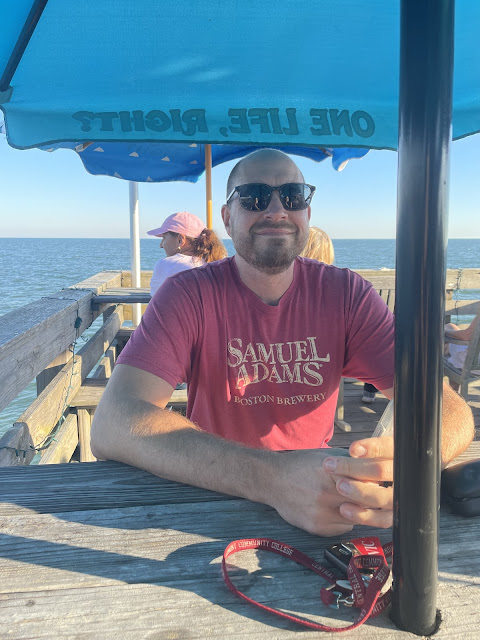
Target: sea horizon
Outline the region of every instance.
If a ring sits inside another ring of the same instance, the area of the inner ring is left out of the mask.
[[[5,239],[31,239],[56,240],[60,239],[71,240],[90,240],[94,239],[103,240],[130,240],[130,236],[118,236],[114,237],[110,236],[84,236],[80,237],[64,236],[4,236],[0,235],[0,240]],[[366,237],[344,238],[338,237],[331,235],[332,240],[340,240],[344,241],[351,240],[367,240],[371,241],[396,240],[396,238],[394,237],[370,238]],[[447,239],[450,240],[480,240],[480,236],[472,237],[460,237],[452,236]],[[159,239],[156,237],[142,237],[141,240],[148,240],[155,241]],[[219,236],[222,240],[226,240],[230,239],[229,236]]]

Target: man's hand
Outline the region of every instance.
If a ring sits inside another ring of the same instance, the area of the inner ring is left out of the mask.
[[[353,525],[359,524],[382,528],[392,527],[393,517],[393,487],[384,485],[393,482],[393,437],[383,437],[381,438],[370,438],[354,442],[349,448],[350,457],[327,456],[323,463],[324,470],[330,474],[332,479],[335,483],[338,494],[344,498],[339,506],[339,512],[344,522],[349,522]]]
[[[336,455],[335,460],[342,460],[341,456],[348,456],[348,452],[344,450],[336,450],[316,449],[277,453],[274,490],[267,502],[276,509],[280,516],[288,522],[313,534],[324,536],[333,536],[345,534],[351,530],[354,523],[349,519],[342,516],[339,509],[345,499],[337,490],[335,481],[330,473],[326,472],[322,464],[332,451]]]

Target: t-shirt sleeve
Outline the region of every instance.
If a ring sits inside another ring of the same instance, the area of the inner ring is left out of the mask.
[[[343,377],[352,377],[371,384],[379,389],[384,390],[392,387],[394,379],[394,316],[369,282],[352,272],[350,273],[349,299],[346,300],[346,323],[347,337],[343,373]]]
[[[117,363],[129,365],[146,371],[163,379],[173,387],[182,382],[189,382],[192,364],[192,354],[198,338],[198,309],[193,296],[184,289],[175,276],[168,279],[152,298],[142,318],[140,325],[136,328],[126,346],[117,359]]]

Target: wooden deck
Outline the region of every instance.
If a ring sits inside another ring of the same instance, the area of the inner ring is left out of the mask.
[[[357,381],[350,381],[347,379],[344,386],[344,407],[345,421],[350,424],[352,432],[344,432],[336,428],[334,435],[330,443],[331,446],[344,447],[348,447],[350,443],[357,439],[370,436],[388,403],[387,399],[378,393],[374,404],[365,404],[361,402],[363,384]],[[476,429],[476,440],[480,440],[480,379],[478,382],[469,384],[469,396],[468,403],[473,411]]]

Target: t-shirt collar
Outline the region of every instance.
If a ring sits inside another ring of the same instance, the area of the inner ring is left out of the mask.
[[[275,315],[279,313],[290,301],[296,290],[299,276],[299,263],[298,259],[295,259],[294,264],[294,273],[292,281],[290,285],[276,306],[269,305],[261,300],[251,289],[244,284],[240,277],[234,255],[230,261],[231,272],[234,281],[241,293],[248,301],[249,305],[253,305],[258,310],[263,313]]]

